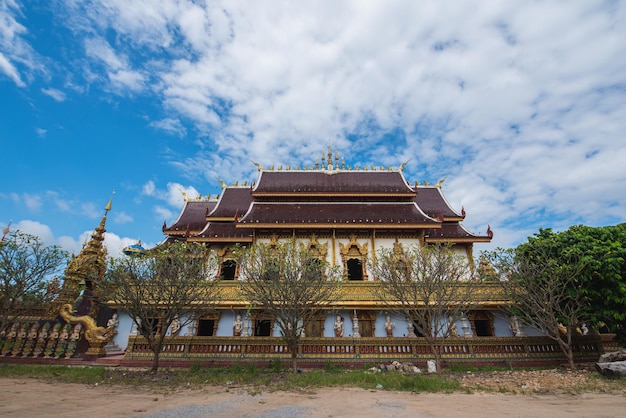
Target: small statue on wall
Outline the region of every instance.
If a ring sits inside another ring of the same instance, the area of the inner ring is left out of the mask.
[[[514,336],[518,337],[522,337],[526,336],[525,332],[523,331],[523,327],[521,323],[516,315],[512,315],[510,318],[509,323],[509,327],[513,335]]]
[[[343,337],[344,329],[344,319],[342,316],[338,315],[337,314],[335,323],[333,328],[335,333],[335,337]]]
[[[233,325],[233,336],[237,337],[241,336],[243,325],[242,319],[240,314],[237,314]]]
[[[178,336],[179,333],[181,329],[181,323],[177,315],[173,320],[170,327],[170,336],[174,337]]]
[[[408,317],[405,319],[407,320],[408,336],[410,338],[416,338],[416,334],[415,334],[413,321]]]
[[[386,332],[386,336],[389,337],[393,337],[393,331],[395,327],[395,323],[391,321],[391,318],[389,314],[387,314],[386,317],[386,321],[384,325],[385,330]]]
[[[107,328],[116,329],[119,325],[118,313],[113,313],[112,317],[107,321]]]

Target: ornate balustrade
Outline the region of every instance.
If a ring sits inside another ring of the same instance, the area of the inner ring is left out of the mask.
[[[386,306],[384,302],[379,299],[381,283],[377,281],[360,281],[356,282],[343,282],[340,290],[339,299],[334,305],[341,306],[348,308],[355,307],[377,307],[382,309]],[[472,301],[480,303],[482,307],[495,306],[501,306],[509,303],[504,293],[502,288],[498,282],[472,283],[470,285],[475,289],[472,293]],[[218,284],[220,296],[220,304],[224,306],[235,307],[244,307],[248,306],[246,301],[238,290],[239,284],[237,281],[223,281]]]
[[[311,363],[341,362],[352,363],[386,362],[395,360],[422,363],[433,357],[427,342],[422,338],[303,338],[298,348],[298,359]],[[491,337],[489,338],[449,338],[445,340],[442,349],[442,359],[447,362],[474,363],[524,363],[545,364],[565,362],[564,357],[555,341],[545,337]],[[161,354],[163,360],[198,362],[266,361],[278,358],[285,360],[292,356],[281,338],[263,337],[175,337],[168,339]],[[605,352],[600,336],[586,336],[575,339],[575,361],[582,362],[597,361],[599,355]],[[152,358],[148,345],[142,337],[131,337],[126,353],[126,360],[148,360]]]

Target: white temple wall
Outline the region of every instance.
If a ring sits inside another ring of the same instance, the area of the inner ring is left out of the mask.
[[[493,312],[494,318],[494,332],[495,336],[504,337],[508,337],[513,336],[512,332],[509,326],[509,319],[507,314],[499,311]]]
[[[242,317],[242,320],[245,316],[245,312],[220,311],[221,315],[217,324],[217,331],[216,336],[223,337],[233,337],[233,325],[235,320],[235,316],[239,313]]]
[[[129,336],[133,327],[133,321],[131,317],[126,313],[122,311],[118,311],[118,318],[119,324],[117,328],[116,327],[117,333],[113,339],[114,343],[124,351],[128,345]]]

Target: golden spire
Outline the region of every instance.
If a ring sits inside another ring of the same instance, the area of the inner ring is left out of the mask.
[[[111,209],[113,193],[105,208],[105,212],[98,227],[97,226],[92,234],[89,241],[85,243],[78,256],[72,258],[65,270],[65,276],[61,292],[54,305],[53,309],[67,303],[74,304],[80,293],[80,286],[83,282],[86,287],[86,292],[81,303],[77,308],[79,315],[89,315],[96,316],[98,307],[91,300],[98,282],[103,279],[106,271],[107,263],[107,251],[103,243],[106,231],[105,227],[108,211],[112,210]]]
[[[106,206],[105,207],[105,212],[107,212],[111,210],[112,204],[112,199],[115,193],[115,190],[113,190],[109,200]]]

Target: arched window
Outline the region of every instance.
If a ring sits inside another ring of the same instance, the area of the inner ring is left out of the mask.
[[[222,262],[221,265],[220,278],[223,280],[234,280],[236,276],[237,264],[236,260],[229,259]]]
[[[347,259],[347,263],[348,280],[363,280],[363,265],[360,259],[351,258],[353,259]]]
[[[367,280],[367,274],[365,270],[365,263],[367,259],[367,255],[368,251],[366,243],[362,245],[358,243],[355,235],[351,235],[350,242],[346,243],[345,245],[340,243],[340,251],[344,268],[344,278],[350,280]]]
[[[269,319],[258,319],[255,324],[255,329],[254,336],[271,336],[272,330],[272,321]]]
[[[470,321],[472,329],[474,336],[479,337],[484,336],[493,336],[494,334],[493,316],[491,313],[482,311],[476,311],[468,313],[468,318]]]

